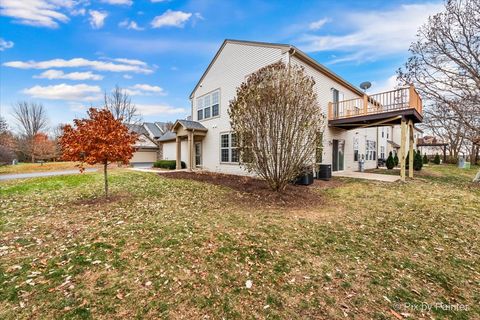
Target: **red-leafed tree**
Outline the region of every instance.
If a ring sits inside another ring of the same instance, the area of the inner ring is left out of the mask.
[[[103,164],[104,170],[105,192],[106,197],[108,197],[108,189],[107,168],[109,163],[116,162],[121,162],[127,165],[135,152],[133,145],[138,138],[137,134],[130,132],[127,126],[122,123],[122,119],[116,119],[109,110],[104,109],[100,110],[91,107],[88,112],[89,119],[74,119],[74,126],[66,125],[62,127],[63,133],[59,140],[62,151],[62,159],[72,161],[80,161],[80,170],[84,171],[84,164]]]
[[[45,133],[37,133],[33,138],[34,142],[32,151],[35,158],[36,159],[45,160],[50,159],[54,157],[55,149],[55,142],[48,137]]]

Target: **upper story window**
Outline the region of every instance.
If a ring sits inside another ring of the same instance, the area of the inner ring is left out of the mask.
[[[218,116],[219,114],[219,89],[197,98],[196,102],[197,110],[197,119],[198,121]]]

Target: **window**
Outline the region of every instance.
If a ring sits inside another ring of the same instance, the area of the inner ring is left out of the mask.
[[[382,138],[384,138],[384,128],[382,128]]]
[[[220,154],[221,162],[226,163],[238,163],[239,161],[239,155],[237,146],[237,142],[236,135],[233,133],[224,133],[226,134],[221,134],[220,139]]]
[[[381,155],[380,156],[381,159],[385,159],[385,148],[386,147],[382,146],[380,148]]]
[[[358,137],[354,137],[353,145],[354,155],[354,161],[358,161],[359,159],[359,146]]]
[[[376,141],[367,140],[366,143],[366,160],[376,160]]]
[[[209,118],[219,116],[219,90],[215,91],[198,98],[196,103],[197,107],[197,119],[198,121]]]

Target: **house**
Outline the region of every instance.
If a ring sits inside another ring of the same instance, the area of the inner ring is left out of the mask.
[[[131,165],[137,167],[151,167],[155,161],[162,159],[161,149],[159,146],[158,139],[168,131],[168,123],[160,122],[151,123],[147,122],[140,124],[128,124],[129,129],[138,134],[139,137],[134,145],[135,151],[131,160],[130,161]]]
[[[192,170],[198,168],[216,172],[235,174],[247,174],[239,164],[239,155],[236,148],[236,140],[231,131],[230,120],[228,113],[229,102],[234,98],[237,88],[249,75],[263,67],[279,61],[303,66],[306,73],[314,78],[319,107],[329,120],[323,135],[323,151],[321,163],[332,164],[332,171],[357,170],[359,160],[364,159],[366,168],[376,168],[379,148],[382,155],[385,159],[389,137],[384,129],[396,125],[403,124],[404,130],[413,127],[413,123],[421,122],[421,102],[413,87],[403,88],[386,96],[381,94],[368,96],[361,90],[310,57],[297,48],[291,45],[235,40],[225,40],[211,62],[190,94],[191,108],[191,120],[177,120],[172,131],[159,139],[162,146],[164,159],[180,159],[186,162],[188,168]],[[408,103],[413,101],[417,102],[414,109]]]

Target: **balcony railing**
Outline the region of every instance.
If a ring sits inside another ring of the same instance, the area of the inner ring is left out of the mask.
[[[410,86],[404,87],[394,90],[371,95],[365,95],[361,98],[340,101],[336,103],[330,102],[328,106],[328,119],[332,120],[356,117],[409,109],[415,109],[422,116],[422,102],[421,98],[413,85]]]

